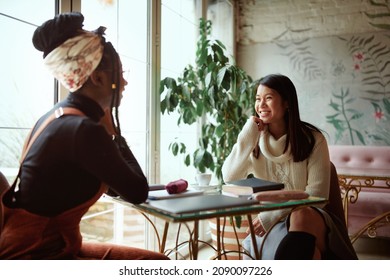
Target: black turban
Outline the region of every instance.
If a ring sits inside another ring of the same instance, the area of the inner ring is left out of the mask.
[[[34,47],[38,50],[43,52],[43,56],[44,58],[54,49],[60,45],[68,39],[73,37],[80,33],[83,26],[84,17],[81,13],[77,12],[71,12],[69,13],[64,13],[57,15],[52,19],[45,22],[35,30],[32,40]]]

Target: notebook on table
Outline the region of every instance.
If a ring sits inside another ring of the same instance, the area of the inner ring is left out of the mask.
[[[239,196],[249,196],[255,193],[263,191],[280,190],[284,188],[284,183],[274,182],[253,177],[251,178],[244,179],[233,181],[227,182],[227,184],[222,186],[222,191],[228,194]]]
[[[162,190],[149,191],[148,198],[150,200],[170,199],[175,199],[181,197],[185,197],[198,195],[202,195],[203,193],[203,191],[193,190],[186,190],[183,192],[178,193],[174,194],[170,194],[167,192],[168,191],[164,189]]]
[[[175,214],[180,214],[196,212],[209,210],[229,208],[250,205],[259,203],[258,201],[252,200],[248,200],[247,198],[243,198],[231,197],[223,195],[197,195],[199,196],[186,197],[164,200],[151,200],[147,203],[153,207],[168,212]]]

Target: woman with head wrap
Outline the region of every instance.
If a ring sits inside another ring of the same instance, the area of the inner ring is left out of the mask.
[[[68,97],[39,119],[26,142],[19,173],[12,187],[3,194],[1,201],[3,216],[3,222],[0,228],[0,259],[168,259],[165,255],[141,249],[115,245],[83,243],[79,228],[81,218],[103,193],[109,191],[134,204],[145,202],[148,195],[148,183],[138,163],[121,134],[118,117],[118,107],[127,81],[123,78],[121,60],[111,44],[103,38],[104,27],[92,32],[82,29],[84,17],[79,13],[67,13],[58,15],[37,28],[33,36],[33,45],[43,53],[44,63],[52,74],[70,91]]]

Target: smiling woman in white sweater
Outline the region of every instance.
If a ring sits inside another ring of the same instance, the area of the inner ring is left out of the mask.
[[[288,77],[281,75],[268,75],[260,80],[257,90],[255,108],[257,115],[250,118],[244,126],[231,153],[227,158],[222,169],[223,177],[225,182],[246,178],[251,174],[258,178],[284,183],[286,190],[298,190],[307,192],[309,195],[328,198],[330,181],[330,162],[327,142],[321,131],[314,126],[300,120],[296,90],[294,85]],[[262,259],[356,259],[356,255],[348,238],[340,238],[346,249],[342,255],[337,255],[339,250],[332,250],[333,245],[329,241],[328,234],[337,229],[334,225],[330,216],[320,207],[305,207],[291,213],[289,209],[261,212],[253,222],[259,248],[251,248],[250,235],[244,242],[244,246],[253,257],[255,250],[259,250],[265,234],[268,233],[262,253]],[[275,227],[271,227],[282,215],[283,219]]]

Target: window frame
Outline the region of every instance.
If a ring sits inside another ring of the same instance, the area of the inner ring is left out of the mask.
[[[147,60],[148,64],[146,81],[147,101],[147,107],[146,116],[147,120],[146,151],[146,158],[145,173],[150,183],[161,183],[161,148],[166,149],[166,147],[161,147],[161,117],[159,87],[161,76],[161,20],[162,14],[161,10],[162,0],[147,0],[147,28],[148,32],[147,41]],[[81,6],[82,0],[55,0],[53,15],[64,12],[81,11]],[[57,81],[53,78],[53,106],[68,95],[68,91]],[[110,212],[114,212],[114,221],[113,225],[116,231],[123,231],[123,226],[115,220],[124,216],[123,211],[123,207],[115,206],[112,210],[102,211],[105,213]],[[207,10],[208,0],[194,0],[196,3],[196,17],[207,18]],[[145,248],[155,250],[158,248],[156,243],[157,239],[153,235],[155,234],[147,234],[148,238],[145,241]],[[207,227],[205,222],[200,223],[199,232],[200,238],[204,240],[208,237],[209,233],[204,232]],[[123,239],[123,233],[117,232],[114,237],[114,241],[120,243]],[[149,233],[153,232],[148,222],[146,222],[145,231]],[[85,216],[85,219],[96,214]],[[157,221],[153,217],[152,221]],[[231,0],[224,0],[230,2]]]

